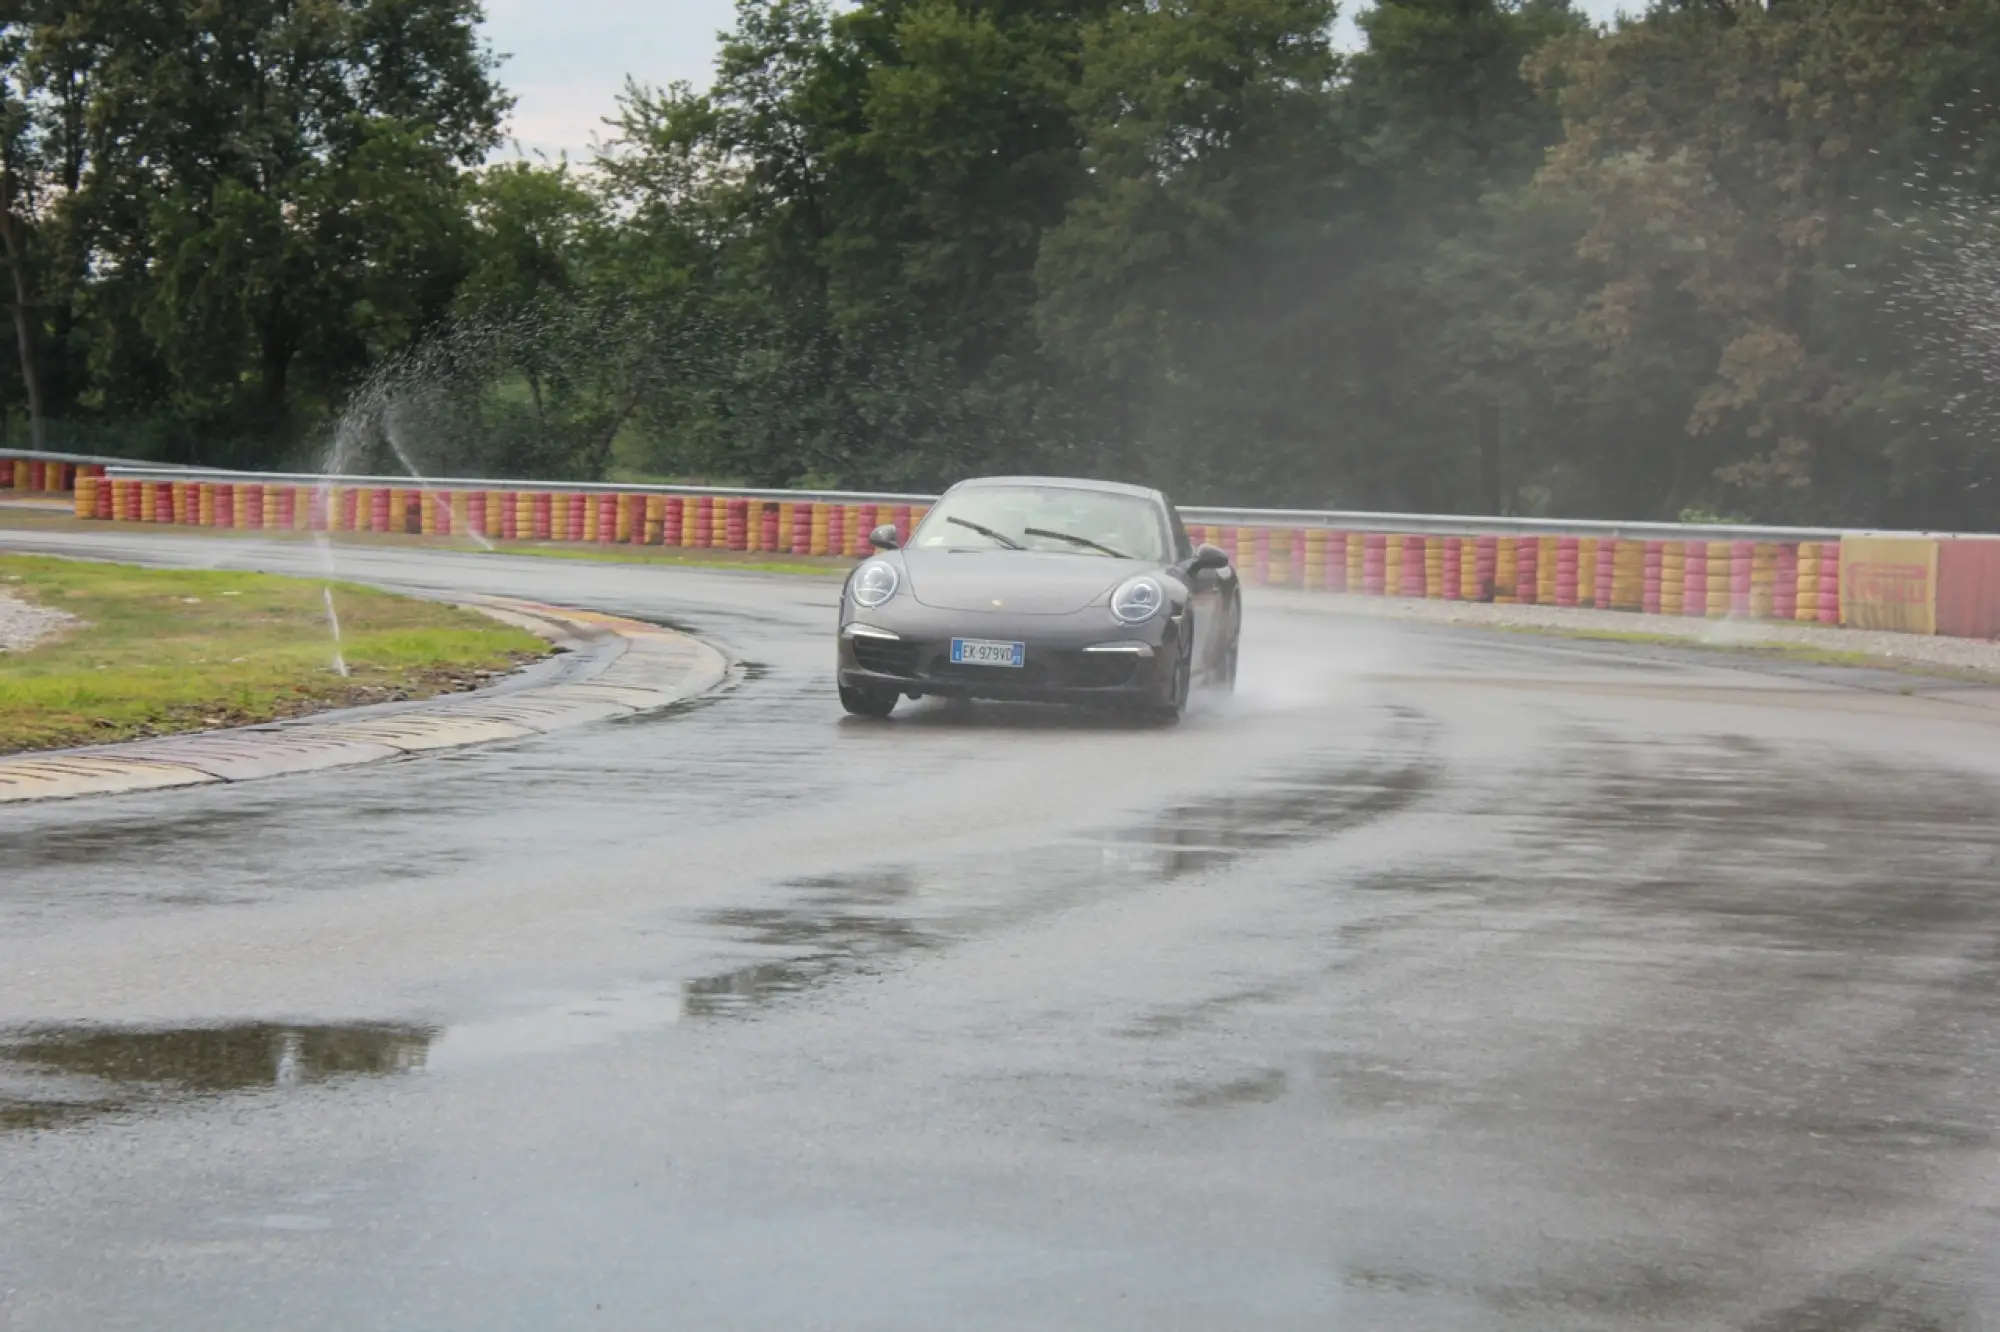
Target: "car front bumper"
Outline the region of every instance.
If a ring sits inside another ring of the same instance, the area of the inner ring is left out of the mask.
[[[1024,626],[1019,618],[926,610],[922,613],[843,623],[838,641],[838,681],[843,686],[894,690],[909,695],[1074,703],[1150,703],[1171,699],[1180,644],[1181,619],[1164,615],[1142,626],[1107,624],[1105,614],[1045,617],[1049,623]],[[954,637],[1024,643],[1021,667],[954,664],[949,657]]]

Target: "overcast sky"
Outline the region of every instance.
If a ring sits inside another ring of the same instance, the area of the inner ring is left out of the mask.
[[[565,150],[575,159],[587,159],[590,144],[628,74],[656,86],[681,78],[703,87],[708,81],[718,31],[730,24],[734,0],[486,0],[488,35],[495,49],[508,57],[501,69],[502,80],[518,99],[510,132],[526,149],[554,155]],[[1620,0],[1580,0],[1587,12],[1607,18],[1620,7]],[[1343,20],[1343,28],[1351,38],[1352,26]]]

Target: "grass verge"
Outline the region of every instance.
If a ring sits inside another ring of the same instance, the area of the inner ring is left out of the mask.
[[[348,585],[235,572],[158,570],[30,556],[0,556],[0,590],[81,618],[67,633],[25,651],[0,653],[0,753],[55,748],[269,721],[325,709],[458,692],[550,651],[544,640],[476,613]],[[340,621],[347,677],[336,673],[326,605],[329,590]]]

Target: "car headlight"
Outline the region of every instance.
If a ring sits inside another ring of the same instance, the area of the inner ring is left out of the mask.
[[[1113,614],[1120,621],[1129,624],[1143,623],[1158,614],[1165,603],[1164,589],[1157,580],[1149,576],[1138,576],[1125,581],[1113,594],[1110,605]]]
[[[883,561],[874,560],[866,563],[855,573],[850,591],[856,603],[865,608],[879,607],[894,596],[899,587],[899,577],[893,565]]]

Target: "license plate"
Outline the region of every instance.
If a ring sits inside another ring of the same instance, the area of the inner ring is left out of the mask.
[[[953,664],[1020,668],[1024,665],[1025,647],[1024,643],[955,638],[950,643],[950,659]]]

